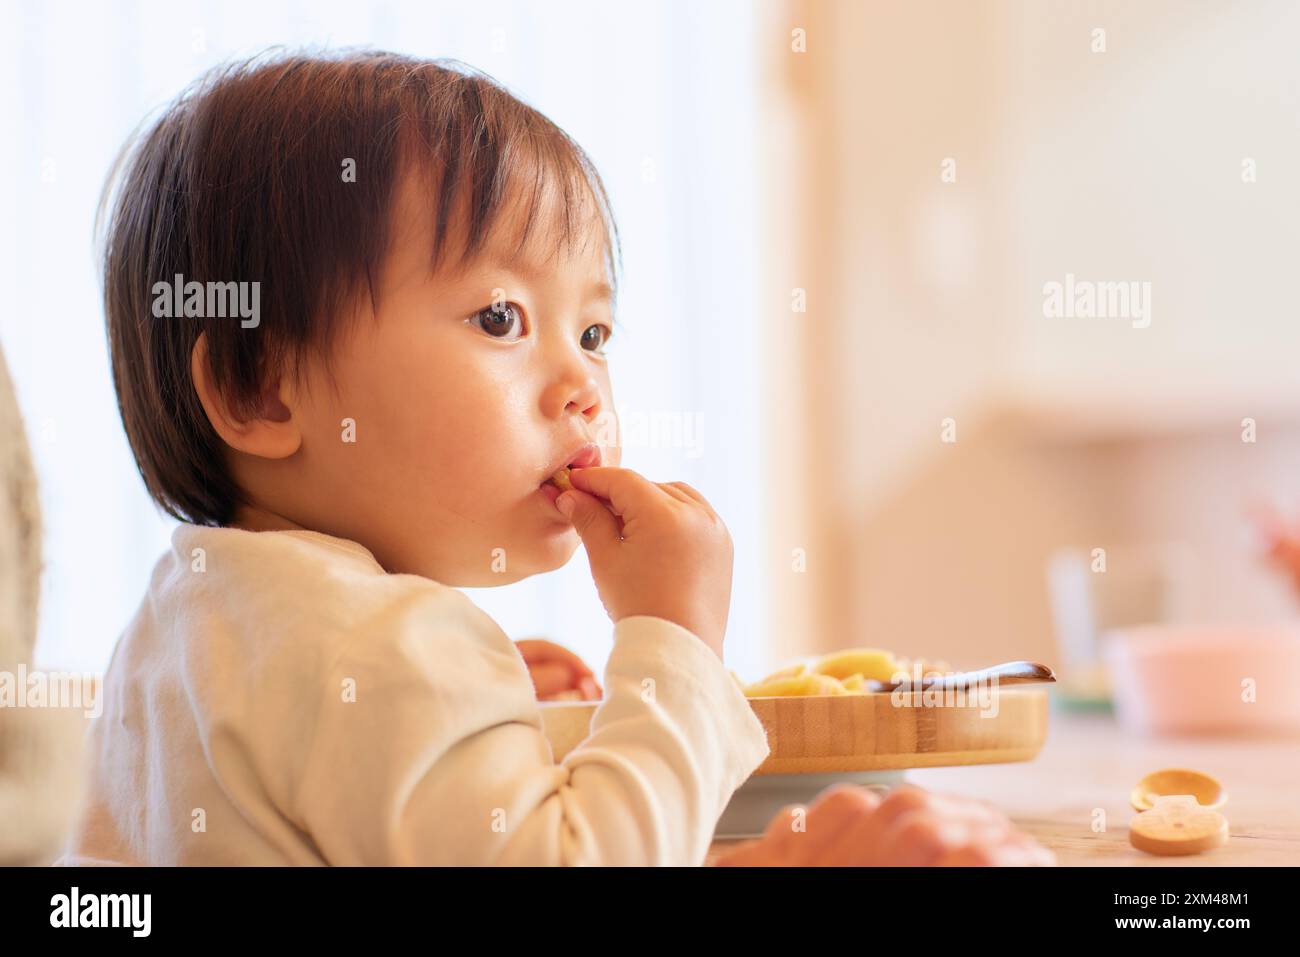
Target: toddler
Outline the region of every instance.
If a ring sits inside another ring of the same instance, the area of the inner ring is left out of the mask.
[[[724,523],[698,492],[682,482],[656,483],[621,467],[606,346],[613,332],[619,241],[601,179],[582,150],[555,125],[484,76],[459,64],[378,53],[264,57],[216,70],[183,95],[125,152],[106,198],[105,299],[114,383],[126,433],[148,492],[180,523],[108,668],[103,715],[91,730],[89,796],[64,859],[73,864],[702,864],[726,801],[769,752],[763,729],[721,661],[731,587],[732,545]],[[906,789],[889,799],[841,788],[811,809],[806,842],[780,831],[735,853],[725,863],[1035,862],[1044,854],[991,809]],[[504,584],[562,567],[582,541],[614,634],[602,690],[577,658],[548,642],[515,643],[458,588]],[[602,698],[586,741],[557,764],[541,729],[538,694]],[[548,479],[570,465],[573,490],[562,492]]]

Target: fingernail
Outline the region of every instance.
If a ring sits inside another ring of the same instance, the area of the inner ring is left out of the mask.
[[[557,507],[566,518],[571,518],[574,506],[573,498],[566,493],[557,498],[555,503]]]

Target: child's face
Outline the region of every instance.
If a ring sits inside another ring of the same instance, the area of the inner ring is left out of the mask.
[[[508,208],[481,257],[459,277],[447,268],[430,277],[428,264],[433,240],[429,202],[414,177],[406,177],[395,203],[394,242],[379,278],[379,313],[373,314],[368,296],[355,327],[339,338],[330,369],[337,387],[331,388],[318,368],[308,367],[308,388],[293,410],[303,434],[297,480],[304,483],[299,524],[360,542],[390,571],[420,574],[454,586],[500,585],[564,565],[578,546],[579,537],[539,486],[587,441],[601,446],[601,465],[619,465],[620,458],[609,372],[602,350],[613,324],[603,247],[596,237],[550,256],[545,221],[539,222],[523,259],[536,265],[536,273],[511,273],[496,258],[513,250],[518,211]],[[355,442],[347,442],[345,418],[355,421]],[[508,305],[493,313],[494,300]]]

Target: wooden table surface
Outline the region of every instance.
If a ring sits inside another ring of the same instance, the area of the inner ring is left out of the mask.
[[[1080,715],[1053,710],[1043,751],[1031,762],[913,770],[907,773],[909,782],[931,790],[955,793],[986,800],[1003,810],[1017,825],[1056,853],[1059,865],[1163,866],[1300,865],[1300,735],[1215,738],[1146,738],[1123,731],[1109,715]],[[1210,773],[1223,784],[1229,797],[1221,812],[1229,819],[1230,837],[1226,845],[1203,854],[1184,857],[1156,857],[1136,850],[1128,842],[1128,825],[1135,813],[1129,804],[1129,792],[1144,774],[1167,767],[1187,767]],[[711,846],[708,863],[740,841],[718,840]],[[1105,831],[1093,831],[1096,808],[1105,812]]]

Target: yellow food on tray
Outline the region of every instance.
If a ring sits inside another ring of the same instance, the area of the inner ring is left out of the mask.
[[[844,687],[840,681],[830,676],[817,674],[803,674],[796,676],[780,678],[747,686],[743,692],[749,697],[797,696],[807,695],[842,695],[850,693]]]
[[[892,652],[880,649],[866,648],[862,649],[850,649],[833,653],[824,657],[811,668],[815,673],[827,675],[838,679],[847,678],[855,674],[861,674],[867,680],[889,681],[891,677],[898,669],[895,657]]]
[[[870,693],[869,681],[890,682],[900,671],[911,675],[918,665],[923,676],[933,673],[947,673],[951,670],[947,662],[898,657],[888,650],[871,648],[858,648],[839,651],[825,656],[811,664],[800,662],[785,667],[752,684],[746,684],[737,676],[733,675],[747,697],[769,697],[860,694]]]

